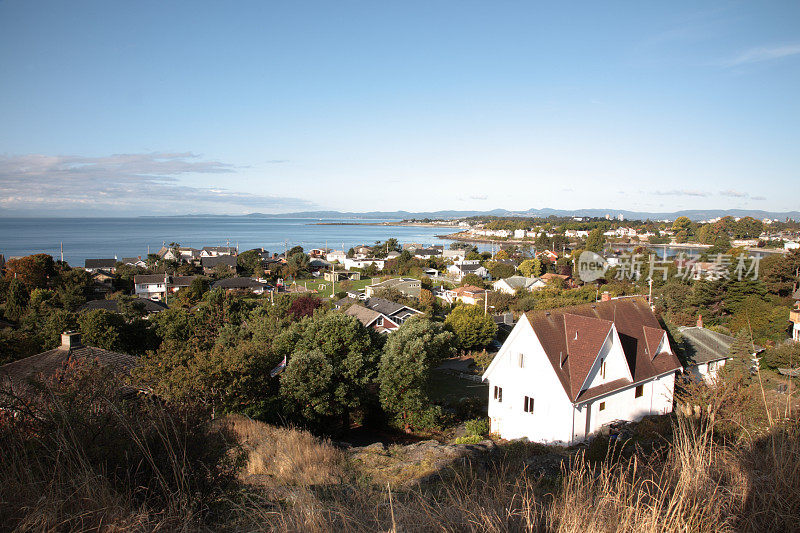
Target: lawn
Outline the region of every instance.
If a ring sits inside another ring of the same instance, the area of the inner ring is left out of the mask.
[[[332,283],[321,278],[314,278],[297,280],[298,285],[307,287],[309,289],[316,290],[321,293],[321,296],[330,296]],[[368,285],[378,282],[382,279],[386,278],[411,277],[409,276],[377,276],[365,278],[357,281],[351,281],[348,290],[353,290],[362,289]],[[338,293],[341,289],[341,282],[337,282],[336,287]],[[441,282],[435,281],[434,286],[441,284]]]
[[[488,384],[469,381],[439,370],[432,370],[431,382],[432,388],[431,393],[432,399],[442,401],[457,401],[463,398],[475,398],[488,399]]]
[[[319,292],[321,296],[331,296],[332,283],[321,278],[317,278],[297,280],[297,284]],[[349,281],[349,286],[348,290],[361,289],[373,283],[373,278],[367,278],[356,281]],[[341,289],[341,282],[337,282],[336,287],[338,293]],[[377,281],[380,279],[376,277],[375,280]]]

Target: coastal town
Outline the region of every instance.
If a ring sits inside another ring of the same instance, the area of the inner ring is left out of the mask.
[[[173,243],[145,257],[86,259],[81,269],[42,255],[3,259],[5,315],[1,374],[31,377],[38,369],[36,350],[56,349],[63,333],[129,357],[146,357],[169,340],[159,331],[172,327],[212,301],[237,302],[252,311],[288,306],[291,320],[314,320],[328,312],[351,317],[372,333],[390,336],[415,316],[451,333],[454,356],[435,362],[423,382],[449,368],[448,388],[464,388],[462,393],[486,400],[474,413],[490,416],[488,432],[504,439],[525,437],[536,443],[574,444],[609,431],[612,424],[673,411],[675,383],[691,376],[711,385],[744,337],[761,351],[786,351],[787,342],[800,340],[800,292],[797,287],[798,223],[728,218],[696,223],[686,220],[654,222],[572,218],[543,220],[496,219],[485,221],[455,221],[461,238],[449,245],[405,243],[392,239],[342,250],[294,247],[279,253],[260,249],[240,250],[230,245],[195,248]],[[774,390],[787,391],[800,371],[800,360],[768,359],[769,382]],[[588,283],[579,271],[579,256],[589,251],[604,255],[602,275]],[[447,400],[430,398],[415,409],[452,408]],[[760,370],[762,356],[750,349],[746,365]],[[556,432],[555,422],[569,420],[575,431],[567,435]],[[568,400],[579,415],[559,414],[557,404]],[[621,338],[638,338],[636,352],[628,352]],[[492,249],[479,252],[480,238],[491,238]],[[431,429],[405,419],[402,429]],[[284,367],[294,369],[290,354],[285,355]],[[127,328],[149,333],[138,339]],[[693,338],[694,331],[702,331],[706,341]],[[736,271],[737,262],[748,266],[746,271]],[[62,354],[65,364],[71,357],[69,349]],[[62,332],[51,329],[60,321]]]
[[[117,533],[430,533],[800,532],[800,149],[800,2],[329,2],[10,0],[0,3],[0,382],[0,532]]]
[[[421,476],[437,480],[459,461],[487,461],[506,446],[520,442],[546,447],[547,455],[524,460],[552,476],[574,454],[606,454],[616,446],[635,442],[647,455],[669,434],[670,420],[737,419],[746,402],[762,402],[762,413],[748,419],[750,430],[797,416],[800,372],[800,223],[728,218],[703,222],[655,222],[571,218],[450,221],[461,230],[445,244],[402,243],[393,238],[343,249],[288,247],[279,252],[217,244],[195,248],[173,242],[144,257],[89,258],[78,267],[44,254],[1,258],[2,274],[0,381],[4,394],[0,412],[21,416],[32,402],[42,402],[41,386],[65,395],[75,378],[89,388],[71,401],[84,406],[104,386],[145,401],[204,406],[214,419],[247,416],[248,424],[295,425],[337,442],[360,472],[400,486],[415,486]],[[392,453],[409,454],[415,442],[427,444],[411,459],[393,460]]]

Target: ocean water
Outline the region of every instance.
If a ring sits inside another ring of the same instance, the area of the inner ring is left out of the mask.
[[[324,246],[336,249],[346,249],[359,244],[370,244],[393,237],[402,242],[413,242],[425,245],[450,243],[435,237],[452,231],[446,228],[370,225],[317,225],[321,223],[351,223],[359,221],[330,219],[225,217],[143,217],[135,218],[0,218],[0,251],[6,258],[46,252],[58,260],[63,242],[64,258],[71,266],[83,266],[85,258],[101,258],[146,256],[148,249],[154,254],[164,243],[178,242],[182,245],[196,247],[226,245],[238,246],[241,251],[253,248],[262,247],[271,252],[283,252],[284,248],[299,245],[307,249]],[[367,222],[390,222],[381,220],[370,220]]]

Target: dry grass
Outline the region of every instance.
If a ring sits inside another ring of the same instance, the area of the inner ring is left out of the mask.
[[[615,463],[611,458],[620,454],[609,453],[607,461],[597,464],[584,459],[582,454],[575,455],[559,480],[537,477],[509,461],[498,461],[482,476],[476,468],[455,469],[443,484],[401,492],[392,491],[391,505],[388,487],[363,488],[338,486],[323,490],[297,486],[291,493],[278,500],[251,493],[240,505],[234,527],[266,531],[472,531],[476,532],[527,531],[593,532],[598,531],[677,531],[696,532],[741,531],[794,531],[800,526],[800,428],[796,421],[777,422],[770,430],[746,444],[720,445],[715,441],[713,424],[679,417],[675,425],[673,440],[665,454],[657,454],[655,459],[636,454]]]
[[[243,480],[264,484],[300,486],[333,484],[341,482],[346,478],[345,469],[346,458],[344,453],[326,440],[321,440],[304,430],[275,427],[237,415],[230,415],[223,420],[232,431],[248,454],[247,462],[240,475]]]
[[[674,417],[671,435],[659,453],[645,453],[632,447],[609,451],[605,460],[591,461],[581,453],[574,454],[557,477],[542,477],[525,466],[524,459],[535,463],[544,450],[515,443],[503,448],[492,462],[448,467],[447,480],[406,489],[382,484],[378,475],[368,484],[350,455],[302,430],[273,427],[233,415],[222,420],[249,453],[239,476],[247,484],[225,486],[224,477],[209,477],[202,506],[197,505],[199,481],[190,477],[209,463],[188,461],[213,444],[207,434],[183,430],[159,410],[139,421],[113,409],[87,420],[86,410],[62,409],[50,425],[32,425],[33,433],[17,421],[0,428],[0,529],[22,531],[170,531],[179,530],[320,532],[327,531],[467,531],[471,532],[544,531],[572,532],[619,531],[661,532],[792,531],[800,530],[800,421],[774,417],[753,425],[739,424],[740,434],[731,434],[734,401],[726,407],[712,408],[701,418]],[[391,449],[380,456],[405,461],[404,451]],[[653,432],[662,420],[643,423],[642,432]],[[109,423],[122,434],[108,431]],[[116,453],[126,442],[125,454]]]

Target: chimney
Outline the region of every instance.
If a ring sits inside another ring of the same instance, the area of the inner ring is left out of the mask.
[[[604,291],[601,296],[601,302],[606,302],[611,300],[610,292],[608,291]]]
[[[67,350],[74,349],[82,346],[80,338],[80,333],[73,331],[66,331],[61,334],[61,348]]]
[[[699,314],[698,316],[697,323],[697,327],[699,328],[703,328],[703,323],[702,314]]]

